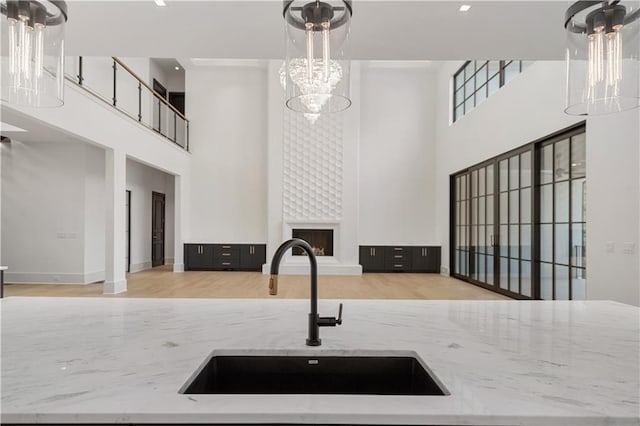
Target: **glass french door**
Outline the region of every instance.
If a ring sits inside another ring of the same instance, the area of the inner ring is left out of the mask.
[[[473,282],[493,287],[495,283],[496,239],[494,208],[495,198],[494,192],[495,188],[494,163],[482,165],[471,170],[470,175],[471,189],[470,200],[471,208],[470,233],[469,238],[470,242],[469,265],[470,277]]]
[[[451,253],[453,260],[453,276],[464,279],[469,278],[469,253],[470,249],[469,244],[469,237],[470,231],[469,216],[470,216],[468,207],[470,204],[469,184],[470,178],[470,173],[460,173],[453,178],[452,198],[454,201],[452,204],[453,215],[452,219],[452,229],[454,236]]]
[[[532,254],[533,228],[532,224],[533,200],[532,181],[533,159],[532,146],[525,149],[498,159],[499,169],[499,195],[498,199],[499,221],[499,267],[499,287],[504,292],[522,298],[532,298],[534,295],[532,283]]]
[[[529,146],[514,153],[488,161],[456,175],[453,182],[455,194],[454,215],[455,230],[453,276],[513,297],[526,299],[534,297],[533,284],[532,251],[533,231],[532,221],[533,191],[532,175],[533,165],[533,148]]]
[[[451,256],[452,276],[518,299],[571,300],[582,300],[586,298],[586,136],[584,124],[550,137],[544,141],[530,144],[455,174],[451,181]]]
[[[584,300],[586,296],[586,161],[585,154],[586,148],[584,128],[543,143],[539,150],[540,169],[538,175],[538,190],[540,194],[539,222],[540,245],[539,250],[540,298],[546,300]]]

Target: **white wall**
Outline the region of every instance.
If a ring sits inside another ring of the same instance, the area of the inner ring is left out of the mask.
[[[361,245],[390,244],[438,244],[439,236],[436,231],[436,218],[435,155],[436,151],[435,130],[435,75],[423,67],[417,67],[409,63],[405,65],[365,63],[361,66],[361,116],[359,166],[359,240]]]
[[[104,150],[85,144],[85,164],[84,171],[85,193],[84,205],[85,213],[85,221],[84,250],[86,282],[95,282],[104,280],[105,274],[105,214],[106,210],[105,195],[105,155]]]
[[[437,167],[437,190],[438,228],[443,249],[442,264],[447,269],[449,265],[449,175],[462,169],[553,133],[584,119],[564,114],[565,62],[536,62],[479,106],[453,124],[450,124],[450,101],[451,77],[461,63],[445,63],[438,74],[437,137],[438,142]],[[587,119],[587,177],[588,181],[587,258],[588,271],[587,299],[611,299],[639,305],[638,275],[637,255],[623,255],[620,245],[623,241],[634,242],[637,248],[639,215],[638,206],[638,112]],[[606,241],[618,242],[616,253],[604,253]]]
[[[254,243],[267,242],[267,213],[266,209],[267,179],[266,151],[267,147],[267,94],[266,69],[261,67],[213,67],[200,70],[188,70],[186,78],[186,107],[191,121],[190,136],[190,147],[193,154],[191,172],[191,211],[185,242],[204,242]]]
[[[180,70],[173,70],[167,74],[167,90],[170,92],[185,92],[185,71],[181,66]]]
[[[640,306],[640,264],[638,260],[638,237],[640,230],[639,182],[640,178],[638,155],[640,140],[640,109],[608,116],[592,117],[587,120],[587,297],[591,299],[611,299]],[[606,245],[613,242],[613,252],[607,252]],[[632,245],[632,252],[626,252],[625,245]]]
[[[131,273],[150,268],[152,263],[151,243],[152,239],[152,192],[157,192],[165,194],[165,225],[172,221],[174,200],[173,177],[136,161],[127,159],[126,188],[131,191],[131,222],[130,226],[131,238]],[[173,259],[173,226],[165,226],[165,262]]]
[[[2,233],[3,263],[10,268],[6,276],[7,282],[76,283],[86,283],[101,279],[104,275],[104,231],[102,231],[102,269],[96,266],[94,257],[88,256],[88,252],[95,248],[94,243],[100,244],[100,236],[96,236],[96,228],[88,223],[100,216],[100,178],[104,186],[104,166],[93,169],[95,160],[104,154],[98,148],[75,142],[64,143],[56,142],[24,143],[15,140],[10,144],[2,144]],[[85,245],[86,240],[92,240],[92,245]],[[87,175],[87,169],[93,170]]]

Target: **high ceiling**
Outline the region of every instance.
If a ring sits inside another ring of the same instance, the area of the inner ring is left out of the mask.
[[[565,37],[563,26],[563,15],[568,3],[564,0],[548,1],[488,1],[470,0],[424,1],[355,0],[351,32],[351,58],[366,60],[427,60],[504,59],[563,60]],[[69,18],[66,34],[67,55],[138,57],[183,58],[273,59],[284,57],[284,25],[281,12],[282,0],[246,0],[216,1],[166,0],[166,7],[158,7],[153,0],[68,0]],[[458,10],[462,3],[473,5],[466,14]]]

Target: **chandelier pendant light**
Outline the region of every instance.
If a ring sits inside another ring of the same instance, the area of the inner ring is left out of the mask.
[[[299,0],[285,0],[283,12],[287,38],[287,48],[285,61],[280,71],[281,82],[285,90],[285,105],[292,110],[302,113],[313,124],[322,113],[340,112],[348,108],[351,104],[349,89],[350,64],[346,54],[352,8],[350,0],[305,1]]]
[[[64,77],[64,29],[67,19],[67,7],[65,1],[45,0],[1,0],[0,5],[2,16],[2,53],[0,99],[13,105],[37,107],[54,107],[63,105]]]
[[[640,1],[615,1],[578,1],[571,4],[565,15],[565,28],[567,32],[567,49],[566,53],[567,69],[566,113],[573,115],[596,115],[613,113],[640,107],[640,64],[639,60],[640,50]]]

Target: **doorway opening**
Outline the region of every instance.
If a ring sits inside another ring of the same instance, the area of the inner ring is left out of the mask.
[[[154,191],[152,194],[152,267],[160,266],[165,264],[165,194],[159,193]]]
[[[125,257],[126,272],[129,273],[131,268],[131,191],[126,189],[126,195],[125,197],[126,203],[125,207],[126,211],[126,231],[125,235],[126,245],[126,259]]]

